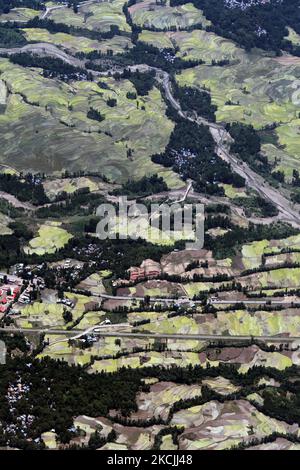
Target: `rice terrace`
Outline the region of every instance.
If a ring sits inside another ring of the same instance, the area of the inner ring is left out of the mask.
[[[182,467],[197,462],[200,450],[223,451],[269,450],[300,450],[300,0],[0,0],[0,451],[65,450],[101,450],[97,461],[107,463],[106,456],[123,465],[137,461],[137,468],[148,468],[142,456],[162,454],[181,458]],[[193,243],[200,227],[205,237],[201,245]],[[189,214],[189,232],[182,228]]]

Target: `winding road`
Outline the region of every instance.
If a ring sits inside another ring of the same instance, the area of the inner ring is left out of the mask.
[[[298,208],[276,189],[267,183],[263,178],[254,171],[245,163],[241,161],[228,150],[228,142],[232,141],[231,137],[222,125],[210,122],[195,113],[184,112],[172,93],[172,89],[170,77],[168,73],[160,69],[143,64],[139,64],[134,66],[126,67],[134,71],[139,71],[144,72],[148,70],[154,70],[156,73],[157,81],[163,86],[165,93],[167,99],[180,116],[192,122],[202,125],[208,126],[216,144],[216,153],[231,165],[234,171],[244,178],[247,185],[253,189],[264,198],[271,202],[278,208],[280,220],[289,223],[295,227],[300,228],[300,216]],[[4,48],[0,48],[0,54],[6,54],[10,55],[19,52],[29,52],[58,58],[73,66],[84,68],[86,64],[86,61],[78,59],[63,51],[53,44],[43,43],[37,43],[33,44],[28,44],[22,47],[10,49]],[[122,71],[122,68],[117,70],[112,70],[104,73],[91,71],[95,77],[104,76],[117,71]]]

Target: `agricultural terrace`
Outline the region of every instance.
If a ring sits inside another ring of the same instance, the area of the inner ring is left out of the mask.
[[[276,123],[275,135],[277,139],[280,150],[275,146],[267,146],[263,148],[265,154],[274,159],[274,153],[280,151],[280,167],[287,165],[287,171],[290,176],[292,166],[295,161],[299,161],[300,154],[299,147],[299,117],[298,100],[294,101],[295,91],[295,81],[300,80],[300,66],[296,63],[281,63],[280,59],[263,57],[259,52],[249,54],[243,53],[238,62],[229,66],[218,66],[200,65],[192,69],[187,69],[177,76],[177,82],[182,86],[186,85],[205,88],[210,92],[213,103],[217,105],[216,117],[218,122],[241,122],[253,125],[257,130]]]
[[[109,32],[112,26],[118,27],[120,31],[131,33],[130,26],[127,24],[125,16],[123,13],[123,7],[125,3],[125,0],[113,0],[109,2],[95,2],[91,4],[80,6],[78,13],[74,13],[73,8],[68,8],[53,10],[50,14],[48,18],[51,19],[57,23],[64,23],[71,26],[102,32]]]
[[[112,78],[102,78],[100,84],[82,81],[68,84],[43,77],[38,69],[23,68],[12,64],[6,59],[0,59],[0,76],[10,91],[5,113],[0,116],[0,134],[2,145],[1,159],[3,164],[9,164],[13,159],[16,169],[26,168],[33,171],[44,171],[49,173],[94,168],[107,176],[112,180],[127,180],[131,177],[140,177],[144,175],[157,173],[159,167],[151,162],[150,156],[163,151],[167,144],[174,125],[165,115],[166,107],[159,90],[155,87],[145,96],[132,99],[130,93],[137,92],[129,80],[116,81]],[[104,119],[100,120],[90,119],[87,115],[91,108],[97,111]],[[162,169],[172,181],[171,170]],[[10,139],[12,134],[16,136],[15,140]],[[110,100],[116,100],[111,107]],[[130,148],[131,156],[127,157]]]
[[[184,427],[185,431],[180,437],[180,449],[189,451],[196,450],[222,450],[229,449],[237,445],[242,441],[249,442],[250,430],[254,429],[253,433],[257,439],[261,439],[275,432],[286,434],[291,431],[291,427],[282,421],[271,418],[261,412],[254,406],[246,400],[240,400],[236,401],[225,401],[225,403],[220,403],[217,401],[211,401],[204,404],[188,408],[175,413],[171,421],[172,426]],[[203,419],[199,423],[199,416]],[[213,431],[208,434],[208,429]]]
[[[72,194],[80,189],[87,188],[92,192],[99,191],[104,193],[112,189],[114,186],[108,183],[104,183],[101,179],[94,177],[77,177],[79,178],[48,179],[43,182],[44,189],[47,196],[50,200],[54,200],[59,194],[63,193]]]
[[[28,21],[39,15],[39,11],[27,8],[12,8],[9,13],[0,15],[0,23],[3,22],[15,21],[22,22],[26,23]]]
[[[174,45],[168,33],[163,32],[156,32],[144,30],[139,34],[139,41],[152,45],[157,48],[160,49],[174,49]]]
[[[151,44],[160,49],[178,49],[176,56],[185,60],[192,60],[196,61],[201,60],[210,65],[212,61],[216,61],[227,60],[231,62],[236,61],[242,58],[244,52],[231,41],[225,39],[213,33],[202,30],[195,30],[190,32],[186,31],[168,32],[161,33],[163,32],[142,31],[139,36],[139,40],[146,43]]]
[[[29,242],[29,246],[25,247],[24,250],[27,254],[33,254],[43,255],[47,253],[54,253],[61,248],[63,248],[66,244],[72,237],[67,231],[60,227],[61,223],[57,222],[48,222],[39,227],[38,233],[38,237],[34,238]]]
[[[75,54],[79,52],[82,52],[86,54],[95,51],[101,52],[106,55],[107,51],[112,50],[114,54],[124,53],[127,50],[133,46],[129,38],[122,36],[114,36],[112,39],[100,41],[90,39],[85,37],[75,36],[64,33],[49,33],[46,29],[36,28],[30,28],[26,29],[22,29],[28,42],[40,42],[53,44],[61,48],[71,54]]]
[[[130,7],[129,10],[133,23],[144,28],[154,28],[162,30],[170,30],[171,28],[180,29],[185,29],[195,25],[200,25],[204,28],[210,24],[210,23],[204,16],[201,10],[195,8],[193,4],[189,3],[176,7],[170,7],[170,2],[167,0],[166,6],[157,4],[154,0],[145,0]]]
[[[242,253],[242,262],[245,269],[250,269],[257,268],[262,265],[262,256],[266,254],[280,254],[281,250],[288,249],[292,252],[294,250],[299,250],[300,246],[300,235],[295,235],[297,236],[292,236],[285,239],[277,240],[265,240],[257,241],[244,245],[243,245],[241,253]]]

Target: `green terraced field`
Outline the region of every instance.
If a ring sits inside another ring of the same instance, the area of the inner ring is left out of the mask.
[[[47,304],[36,302],[32,304],[25,307],[21,310],[21,315],[17,321],[18,326],[23,328],[42,327],[51,327],[56,326],[60,328],[64,327],[65,323],[63,317],[64,307],[60,304]]]
[[[106,54],[108,50],[112,50],[116,54],[123,53],[124,51],[129,49],[133,46],[129,38],[122,36],[114,36],[113,39],[100,41],[90,39],[85,37],[75,36],[63,33],[50,34],[47,30],[38,28],[33,28],[29,29],[23,29],[26,38],[28,42],[46,42],[60,47],[70,53],[75,54],[78,52],[88,53],[94,51],[99,51]]]
[[[156,32],[144,30],[139,35],[139,41],[152,45],[157,48],[160,49],[173,49],[174,47],[174,43],[171,39],[169,34],[162,32]]]
[[[0,22],[15,21],[26,22],[33,18],[40,15],[40,11],[35,10],[27,8],[14,8],[7,14],[1,14],[0,17]]]
[[[105,89],[92,82],[73,82],[68,84],[55,80],[43,78],[39,70],[19,67],[10,63],[5,59],[0,59],[0,76],[11,92],[9,96],[5,113],[0,116],[0,133],[2,144],[1,160],[5,165],[13,160],[15,168],[53,173],[68,170],[93,168],[105,174],[113,181],[125,180],[132,176],[137,177],[162,171],[176,185],[178,178],[173,178],[170,170],[161,168],[151,162],[150,156],[164,150],[174,125],[165,115],[166,106],[158,89],[154,88],[147,96],[132,100],[127,97],[127,93],[135,90],[131,82],[124,80],[118,82],[111,78],[103,78],[102,82],[106,83]],[[100,112],[105,118],[101,123],[87,118],[87,112],[91,107]],[[117,106],[109,107],[106,102],[111,98],[117,99]],[[133,149],[132,158],[127,158],[127,149]]]
[[[276,254],[282,252],[280,251],[287,248],[291,251],[295,250],[299,250],[300,246],[300,236],[296,235],[297,236],[292,236],[285,239],[277,240],[268,240],[256,241],[249,244],[243,245],[241,253],[242,255],[242,261],[245,269],[251,269],[259,267],[262,263],[262,258],[263,254],[269,254],[273,253]]]
[[[72,237],[67,231],[60,227],[60,223],[48,222],[41,226],[38,231],[38,237],[34,238],[29,242],[29,246],[24,248],[24,251],[28,254],[34,254],[42,255],[46,253],[54,253],[65,245]]]
[[[145,28],[152,27],[163,30],[170,30],[171,28],[184,29],[197,24],[201,24],[203,28],[209,25],[210,23],[199,9],[195,8],[191,2],[184,5],[176,7],[170,7],[170,4],[168,0],[166,6],[157,5],[153,0],[145,0],[134,5],[129,8],[130,13],[134,24]]]
[[[52,11],[49,18],[58,23],[64,23],[68,25],[82,28],[104,32],[110,31],[111,26],[115,26],[119,27],[120,31],[129,32],[131,31],[122,10],[125,2],[125,0],[113,0],[109,2],[96,2],[90,5],[85,5],[79,8],[79,12],[75,14],[72,9],[65,8]]]
[[[208,64],[210,64],[213,60],[217,61],[222,60],[236,61],[242,56],[243,51],[236,46],[233,42],[222,38],[213,33],[199,30],[195,30],[191,32],[183,32],[169,33],[169,36],[172,42],[174,42],[179,49],[177,56],[182,58],[185,60],[201,60]]]
[[[300,78],[300,66],[296,63],[283,63],[279,60],[265,57],[260,53],[256,52],[251,54],[239,54],[238,62],[229,66],[222,67],[218,66],[201,65],[192,69],[187,69],[177,76],[177,81],[181,86],[186,85],[205,88],[210,91],[213,103],[217,105],[218,109],[216,113],[217,121],[222,122],[233,122],[238,121],[248,124],[252,124],[257,130],[276,123],[277,127],[274,131],[277,135],[279,148],[269,145],[262,150],[269,156],[271,161],[276,153],[280,154],[280,166],[290,178],[292,169],[296,167],[300,159],[299,108],[297,98],[297,82]]]

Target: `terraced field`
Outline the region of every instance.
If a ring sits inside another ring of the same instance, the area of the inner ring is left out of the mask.
[[[40,14],[40,11],[27,8],[12,8],[9,13],[5,14],[0,14],[0,23],[2,22],[15,21],[26,22]]]
[[[180,437],[180,441],[179,448],[183,450],[219,450],[228,449],[242,441],[246,442],[251,440],[251,428],[258,439],[269,435],[276,431],[284,434],[288,433],[291,427],[283,422],[269,417],[258,411],[255,407],[244,400],[240,400],[233,402],[229,401],[222,404],[212,401],[205,404],[193,407],[180,411],[174,415],[171,424],[178,426],[184,426],[186,430]],[[188,429],[193,428],[193,433]]]
[[[34,254],[43,255],[46,253],[54,253],[65,245],[72,237],[67,231],[60,227],[61,223],[55,222],[47,222],[39,228],[37,237],[32,239],[29,243],[29,246],[24,248],[24,251],[28,254]]]
[[[79,12],[75,14],[72,9],[64,8],[66,9],[53,10],[49,16],[49,18],[58,23],[64,23],[70,26],[78,27],[102,32],[106,32],[110,31],[111,27],[118,27],[120,31],[127,32],[131,31],[122,10],[125,2],[125,0],[112,0],[108,2],[96,1],[93,4],[85,5],[79,8]]]
[[[184,32],[168,33],[170,40],[174,42],[179,49],[176,56],[186,60],[198,60],[200,59],[209,65],[213,61],[227,60],[231,62],[239,60],[243,56],[243,51],[236,46],[233,42],[224,39],[213,33],[199,30],[196,30],[191,32]]]
[[[80,177],[76,178],[52,179],[47,180],[43,183],[44,189],[46,194],[50,200],[54,200],[57,195],[62,193],[73,194],[74,192],[84,188],[88,188],[92,192],[98,191],[104,193],[110,190],[112,190],[113,186],[109,184],[103,182],[101,179],[93,177]]]
[[[139,34],[139,41],[140,41],[147,44],[151,44],[155,47],[156,47],[160,49],[173,49],[174,47],[174,43],[171,39],[169,35],[163,32],[156,32],[144,30]]]
[[[124,80],[116,82],[113,78],[102,78],[105,88],[91,82],[73,82],[68,84],[42,77],[38,69],[26,69],[11,64],[5,59],[0,59],[0,75],[10,92],[5,113],[0,116],[0,133],[2,141],[2,163],[8,163],[13,159],[15,167],[20,169],[27,165],[28,170],[53,172],[57,171],[93,168],[107,175],[112,181],[121,179],[126,180],[131,176],[140,176],[157,172],[158,167],[151,162],[150,155],[164,150],[174,125],[165,115],[166,106],[158,89],[154,88],[147,96],[132,100],[127,97],[128,93],[136,91],[131,82]],[[96,109],[105,119],[101,122],[89,119],[87,115],[90,108]],[[117,99],[116,107],[110,107],[106,102],[111,98]],[[172,178],[170,171],[162,168],[162,173],[166,172],[168,178]],[[132,158],[127,158],[128,148],[132,150]],[[11,139],[12,132],[16,135],[16,139]]]
[[[261,53],[255,52],[249,54],[243,53],[238,54],[238,62],[226,67],[203,65],[184,71],[176,77],[179,84],[206,88],[210,92],[213,102],[218,108],[216,115],[219,122],[233,122],[237,121],[252,125],[257,129],[276,124],[275,134],[278,140],[278,146],[267,145],[262,149],[272,162],[277,153],[280,158],[278,167],[284,170],[290,179],[292,169],[299,160],[299,138],[298,97],[297,84],[300,77],[300,68],[298,63],[284,63],[280,60],[264,57]]]
[[[74,36],[64,33],[50,33],[45,29],[33,28],[23,29],[26,38],[28,42],[40,42],[53,44],[61,48],[71,54],[75,54],[79,52],[82,52],[86,54],[93,51],[98,51],[105,54],[109,51],[113,51],[114,54],[124,53],[124,51],[129,49],[133,46],[129,38],[122,36],[115,36],[111,39],[102,41],[92,40],[86,37]]]
[[[152,0],[145,0],[134,5],[129,8],[133,23],[144,28],[155,28],[166,31],[173,28],[178,29],[185,29],[194,25],[202,25],[203,28],[209,25],[210,23],[199,9],[195,8],[191,2],[178,7],[170,7],[170,2],[167,0],[166,6],[158,5]]]
[[[288,248],[291,252],[294,250],[299,250],[300,246],[300,237],[297,235],[285,239],[277,240],[265,240],[254,242],[247,244],[242,247],[242,261],[245,269],[251,269],[256,268],[262,265],[262,256],[265,254],[279,254],[283,250]]]
[[[23,328],[42,327],[49,327],[58,326],[63,328],[65,324],[63,317],[64,307],[60,304],[54,304],[52,303],[48,304],[36,302],[31,305],[26,306],[22,309],[21,314],[17,321],[18,326]]]

